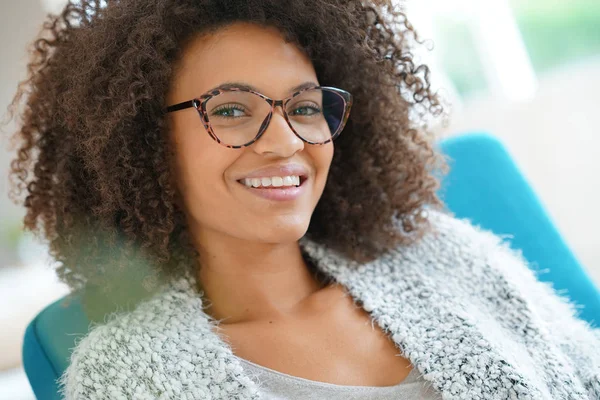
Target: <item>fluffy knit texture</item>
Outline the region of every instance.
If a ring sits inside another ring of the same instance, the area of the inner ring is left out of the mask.
[[[303,237],[300,241],[303,252],[321,270],[344,286],[355,302],[370,313],[372,321],[392,338],[400,352],[446,400],[471,399],[547,399],[600,400],[600,331],[578,317],[576,306],[547,283],[540,281],[519,250],[511,249],[508,241],[467,221],[433,209],[429,214],[433,229],[414,244],[397,248],[368,263],[358,263],[329,248]],[[70,365],[58,382],[66,400],[83,399],[261,399],[261,387],[246,375],[229,346],[212,328],[217,322],[206,314],[197,282],[190,276],[171,281],[155,296],[143,302],[130,312],[111,315],[105,323],[95,326],[77,344],[72,354]]]

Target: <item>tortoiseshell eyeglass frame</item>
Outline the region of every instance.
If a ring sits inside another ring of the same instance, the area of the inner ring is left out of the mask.
[[[318,145],[322,145],[332,141],[339,136],[345,126],[350,114],[353,98],[351,94],[345,90],[333,87],[323,86],[314,86],[302,89],[281,100],[275,100],[253,90],[245,88],[233,87],[218,88],[204,94],[197,98],[169,106],[164,109],[165,113],[173,112],[193,107],[196,109],[200,116],[203,124],[210,137],[218,143],[228,148],[236,149],[249,146],[256,142],[262,135],[268,127],[276,106],[281,106],[284,117],[291,129],[298,138],[309,144]],[[266,101],[270,106],[270,112],[262,123],[256,136],[250,141],[241,145],[232,145],[222,142],[214,132],[209,120],[205,105],[209,100],[222,93],[238,91],[251,93],[258,96]],[[337,130],[331,136],[328,140],[321,142],[314,142],[307,140],[298,134],[291,123],[286,112],[285,105],[295,97],[306,91],[315,89],[319,89],[333,92],[340,96],[344,102],[344,114]]]

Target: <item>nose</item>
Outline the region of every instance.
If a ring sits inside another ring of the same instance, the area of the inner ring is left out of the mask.
[[[283,158],[292,156],[297,152],[304,149],[305,142],[300,139],[293,131],[280,110],[280,107],[275,107],[270,122],[260,138],[252,146],[256,153],[263,154],[273,153]]]

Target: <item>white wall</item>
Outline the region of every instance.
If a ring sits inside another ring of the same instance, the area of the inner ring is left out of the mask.
[[[44,16],[38,0],[20,0],[16,1],[6,0],[0,0],[0,113],[4,118],[7,107],[15,93],[18,80],[24,79],[26,75],[25,69],[27,56],[26,47],[37,33]],[[4,222],[8,218],[13,218],[21,211],[7,199],[7,174],[9,159],[6,149],[7,145],[7,136],[13,131],[14,125],[1,126],[0,171],[0,222]]]

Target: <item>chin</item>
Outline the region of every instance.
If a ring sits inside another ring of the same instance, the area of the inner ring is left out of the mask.
[[[308,229],[310,218],[309,220],[293,223],[295,224],[283,223],[276,223],[270,226],[268,225],[261,225],[260,230],[256,230],[250,235],[260,238],[257,240],[269,243],[284,243],[297,241],[302,238]]]

